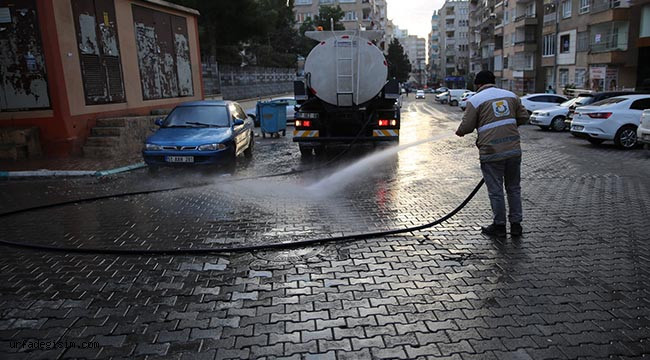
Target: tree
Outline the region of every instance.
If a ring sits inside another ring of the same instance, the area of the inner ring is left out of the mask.
[[[289,67],[295,65],[297,53],[297,33],[294,27],[295,23],[293,11],[294,0],[246,0],[224,1],[186,0],[170,0],[175,3],[197,9],[201,14],[198,19],[201,51],[203,56],[213,56],[221,63],[237,64],[246,63],[273,66]]]
[[[395,37],[389,45],[388,49],[388,53],[386,57],[387,61],[389,64],[389,78],[396,78],[400,82],[404,83],[408,80],[411,69],[411,64],[408,57],[399,41]]]
[[[323,5],[319,7],[319,14],[315,16],[314,21],[315,25],[323,28],[323,30],[332,30],[331,26],[331,22],[330,18],[334,20],[334,30],[345,30],[344,26],[341,22],[345,15],[345,13],[338,4],[336,7],[332,6]]]

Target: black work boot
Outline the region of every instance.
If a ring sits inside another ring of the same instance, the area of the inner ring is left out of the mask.
[[[523,232],[523,231],[522,227],[520,223],[511,223],[511,230],[510,232],[512,236],[521,236]]]
[[[506,228],[505,224],[501,225],[492,223],[491,225],[484,227],[481,228],[483,234],[489,235],[490,236],[505,237],[506,235]]]

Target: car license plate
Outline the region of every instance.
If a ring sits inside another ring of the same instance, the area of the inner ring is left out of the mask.
[[[584,126],[580,125],[574,125],[573,127],[572,125],[572,130],[583,130],[584,128]]]
[[[194,161],[194,157],[192,156],[166,156],[165,159],[166,162],[175,163],[193,163]]]

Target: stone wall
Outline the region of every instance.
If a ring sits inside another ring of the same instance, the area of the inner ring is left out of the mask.
[[[260,97],[282,93],[289,93],[293,91],[293,82],[295,78],[296,70],[291,68],[273,68],[249,66],[243,67],[228,65],[219,65],[206,61],[203,65],[204,90],[207,97],[219,94],[226,100],[236,100]]]

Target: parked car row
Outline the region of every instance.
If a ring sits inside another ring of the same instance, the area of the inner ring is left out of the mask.
[[[650,143],[650,130],[645,129],[650,127],[650,120],[645,120],[648,124],[642,123],[642,117],[650,117],[650,98],[650,94],[644,94],[628,91],[624,92],[608,92],[581,94],[570,100],[560,95],[550,94],[530,94],[521,98],[522,103],[531,114],[530,119],[530,124],[536,125],[545,130],[562,131],[569,129],[572,135],[586,140],[593,144],[600,144],[606,141],[612,141],[621,149],[631,149],[644,142]]]

